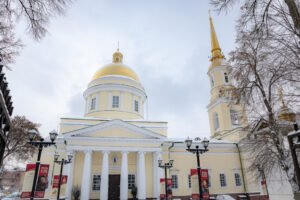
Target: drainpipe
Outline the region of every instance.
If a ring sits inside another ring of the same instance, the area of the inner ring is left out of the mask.
[[[171,146],[168,147],[168,158],[170,161],[170,149],[174,147],[175,145],[175,143],[184,143],[182,142],[173,142],[172,141]]]
[[[245,179],[244,171],[242,161],[240,149],[238,145],[238,143],[235,143],[236,146],[238,151],[240,164],[241,168],[242,176],[243,184],[244,188],[243,186],[244,190],[244,194],[246,195],[247,199],[249,199],[246,186]]]

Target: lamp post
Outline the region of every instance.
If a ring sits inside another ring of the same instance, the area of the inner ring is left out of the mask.
[[[71,162],[73,155],[71,154],[68,155],[68,160],[65,160],[64,158],[60,161],[58,160],[59,156],[60,155],[56,153],[54,157],[54,162],[59,164],[61,167],[60,166],[60,171],[59,182],[58,187],[57,200],[59,200],[60,193],[61,183],[61,182],[63,167],[66,163],[67,164],[71,163]]]
[[[196,154],[197,160],[197,168],[198,176],[199,190],[200,200],[202,200],[202,189],[201,180],[201,176],[200,169],[201,171],[200,164],[200,154],[202,154],[208,151],[209,140],[206,138],[205,137],[202,141],[202,144],[204,148],[199,148],[199,143],[198,143],[193,150],[191,147],[193,142],[192,139],[187,138],[185,141],[187,148],[186,150],[193,153],[194,154]],[[199,138],[194,139],[197,141],[198,141],[202,140]]]
[[[165,199],[167,200],[167,170],[168,168],[172,168],[173,166],[173,164],[174,160],[170,159],[168,163],[162,164],[162,160],[158,160],[159,166],[160,168],[164,168],[165,174]]]
[[[29,136],[30,141],[28,142],[27,143],[32,145],[38,147],[38,155],[35,168],[35,172],[33,182],[31,194],[30,200],[33,200],[34,198],[35,189],[37,180],[37,177],[39,169],[40,163],[41,153],[43,149],[43,147],[48,147],[46,146],[54,145],[55,144],[54,140],[56,139],[57,135],[58,135],[56,131],[54,130],[49,133],[51,141],[44,141],[43,137],[42,139],[41,137],[40,141],[33,141],[33,140],[37,134],[38,133],[34,130],[31,130],[27,132]]]

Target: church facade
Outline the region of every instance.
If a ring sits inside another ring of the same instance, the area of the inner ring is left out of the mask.
[[[86,102],[84,117],[80,118],[61,118],[60,131],[56,147],[49,147],[43,151],[41,162],[49,164],[53,175],[59,174],[59,166],[54,164],[54,152],[60,153],[60,159],[72,152],[73,156],[72,163],[65,166],[64,173],[68,178],[65,199],[72,199],[72,189],[76,187],[80,189],[80,200],[97,199],[132,199],[131,190],[134,184],[137,188],[137,199],[158,199],[161,193],[160,178],[164,178],[164,171],[158,167],[158,159],[164,162],[174,159],[173,167],[168,170],[168,177],[172,179],[172,188],[173,198],[190,199],[192,194],[190,170],[197,168],[196,156],[186,150],[185,138],[169,138],[167,130],[168,123],[163,121],[152,121],[144,119],[145,106],[147,102],[147,95],[136,73],[123,63],[123,56],[119,49],[113,55],[112,63],[100,68],[94,75],[83,94]],[[225,90],[232,87],[230,78],[228,74],[230,67],[222,54],[211,18],[210,17],[211,40],[212,50],[211,65],[208,70],[211,87],[211,99],[207,107],[211,131],[211,139],[208,147],[209,151],[201,155],[201,169],[208,169],[209,175],[209,193],[213,197],[219,194],[227,194],[238,199],[247,196],[251,199],[259,199],[264,195],[255,174],[247,172],[247,153],[241,152],[238,142],[245,134],[242,127],[246,126],[247,122],[243,105],[232,105]],[[52,189],[50,188],[46,191],[45,198],[51,198]]]

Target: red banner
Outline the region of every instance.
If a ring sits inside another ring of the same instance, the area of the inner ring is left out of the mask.
[[[59,184],[59,178],[60,176],[59,175],[55,175],[53,178],[53,183],[52,188],[58,188]],[[67,176],[65,175],[63,175],[61,179],[61,185],[63,185],[67,183]]]
[[[54,175],[53,180],[51,195],[52,198],[56,198],[57,196],[58,189],[59,185],[59,177],[61,176],[57,175]],[[60,196],[60,197],[64,197],[66,194],[66,189],[67,181],[68,177],[65,175],[63,175],[61,179]]]
[[[40,164],[40,167],[38,173],[38,178],[34,195],[34,198],[44,198],[45,192],[45,191],[48,187],[48,179],[49,165],[47,164]],[[26,169],[21,196],[21,198],[30,198],[31,194],[32,187],[34,176],[36,165],[34,164],[27,164]]]
[[[167,179],[167,197],[168,199],[172,199],[172,179]],[[160,185],[161,185],[160,189],[161,191],[160,198],[163,199],[165,198],[165,180],[166,179],[162,178],[160,180]]]
[[[199,185],[198,174],[198,170],[196,169],[191,169],[191,178],[192,196],[192,200],[199,200],[200,198]],[[201,177],[202,199],[205,200],[209,199],[209,191],[208,186],[209,188],[208,181],[208,170],[206,169],[201,169]]]

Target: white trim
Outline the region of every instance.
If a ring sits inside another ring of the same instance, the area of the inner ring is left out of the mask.
[[[96,106],[95,110],[98,111],[99,110],[99,106],[100,102],[99,103],[100,99],[100,90],[96,95]]]
[[[112,105],[111,104],[111,98],[112,100],[111,95],[111,91],[109,91],[108,94],[108,104],[107,109],[110,110],[111,110]]]
[[[97,81],[106,80],[113,80],[111,79],[118,80],[125,80],[138,85],[142,87],[141,83],[137,81],[136,80],[131,78],[127,76],[119,75],[108,75],[104,76],[92,81],[88,84],[88,88],[89,87],[95,83],[99,82]]]
[[[234,152],[207,152],[204,154],[219,155],[235,155],[239,153]],[[171,153],[169,154],[176,154],[189,155],[193,155],[189,152],[175,152],[169,151],[171,152],[167,151],[162,152],[165,154]]]
[[[144,101],[147,97],[145,91],[135,87],[122,84],[118,84],[108,83],[110,84],[106,83],[108,84],[102,84],[93,86],[86,89],[83,94],[84,98],[85,98],[94,93],[101,91],[120,91],[132,93],[138,96],[141,96],[143,99]]]
[[[77,135],[83,135],[87,136],[98,132],[106,130],[113,127],[118,127],[129,131],[145,137],[152,138],[163,139],[167,137],[160,134],[154,132],[137,126],[123,121],[118,119],[115,119],[110,121],[99,124],[97,124],[93,126],[80,129],[64,133],[64,137],[69,137]]]
[[[138,147],[110,147],[92,146],[67,146],[67,150],[82,151],[101,151],[118,152],[124,151],[133,152],[145,152],[149,153],[150,152],[160,152],[161,150],[161,148],[156,148]]]
[[[85,123],[73,122],[62,122],[61,121],[60,126],[94,126],[94,124]],[[142,125],[137,124],[133,124],[135,125],[142,128],[147,128],[156,129],[163,130],[167,130],[167,126],[151,125],[146,125],[140,124]],[[125,122],[127,122],[126,120]]]
[[[220,69],[222,70],[223,69],[229,70],[227,69],[231,67],[227,62],[223,62],[221,65],[215,66],[210,69],[211,70],[207,72],[207,74],[212,73],[214,73],[215,70]]]
[[[232,102],[229,98],[223,97],[219,98],[218,98],[213,101],[214,102],[209,103],[206,107],[208,111],[209,111],[219,104],[224,103],[228,104],[232,104]]]
[[[78,120],[87,120],[102,121],[109,121],[114,119],[99,118],[91,117],[62,117],[59,119],[63,119]],[[142,119],[135,119],[131,120],[124,120],[122,121],[129,122],[138,122],[153,123],[168,123],[165,121],[153,121]]]
[[[68,145],[72,145],[72,142],[80,142],[98,144],[112,143],[115,144],[148,144],[159,145],[163,143],[164,141],[161,139],[145,139],[127,138],[123,137],[125,138],[120,137],[116,138],[112,138],[106,137],[108,138],[94,137],[79,137],[75,136],[77,137],[72,137],[66,138]]]

